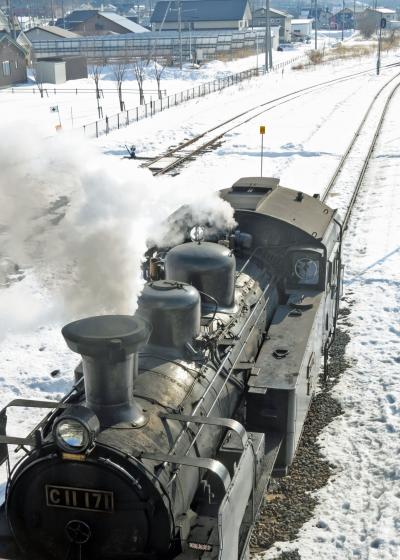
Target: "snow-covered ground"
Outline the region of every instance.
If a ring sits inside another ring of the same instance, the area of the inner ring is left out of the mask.
[[[0,231],[3,277],[10,259],[23,267],[25,278],[0,291],[0,408],[15,397],[56,399],[70,387],[76,357],[67,350],[59,329],[67,321],[90,313],[133,311],[140,288],[139,267],[147,239],[162,236],[162,220],[182,203],[194,203],[204,216],[214,215],[216,220],[230,221],[231,209],[219,202],[214,192],[231,185],[238,177],[260,174],[260,123],[268,126],[264,142],[264,174],[281,178],[281,184],[311,193],[322,191],[370,102],[383,83],[396,74],[397,68],[383,68],[380,77],[374,74],[375,58],[371,58],[334,63],[310,70],[273,73],[190,102],[93,141],[85,140],[79,132],[45,139],[54,126],[48,106],[55,102],[35,97],[35,104],[24,105],[18,95],[0,91],[0,134],[7,141],[0,145]],[[399,263],[399,132],[400,97],[398,93],[385,125],[384,134],[350,225],[345,244],[346,274],[345,280],[346,298],[352,300],[351,329],[352,341],[347,353],[354,364],[345,374],[336,390],[346,412],[326,429],[321,439],[325,453],[337,466],[337,474],[319,494],[321,504],[292,547],[298,548],[303,558],[351,558],[386,559],[400,557],[400,505],[398,453],[399,415]],[[140,155],[155,154],[242,110],[295,89],[368,68],[371,73],[315,91],[272,110],[231,133],[219,148],[194,162],[177,177],[154,178],[135,161],[121,160],[126,143],[136,143]],[[10,434],[26,434],[35,417],[20,411],[9,417]],[[209,65],[207,80],[221,72],[220,63]],[[383,63],[400,62],[398,53],[384,54]],[[88,118],[85,98],[80,96],[83,114]],[[49,375],[55,368],[61,371],[56,378]]]
[[[29,83],[16,86],[13,90],[0,90],[0,122],[12,124],[16,111],[22,117],[37,125],[47,135],[55,134],[55,128],[60,122],[64,130],[81,127],[98,119],[97,101],[95,94],[95,83],[90,76],[86,79],[75,80],[56,85],[43,83],[44,95],[42,99],[33,77]],[[178,68],[165,68],[162,73],[160,86],[164,97],[190,89],[204,83],[235,74],[264,63],[264,53],[258,55],[224,62],[214,61],[205,64],[195,70],[186,64],[181,72]],[[112,66],[107,66],[102,70],[99,87],[103,94],[99,102],[105,116],[111,116],[120,112],[115,74]],[[136,108],[139,104],[139,96],[137,83],[133,69],[127,64],[123,87],[123,98],[126,109]],[[157,99],[157,84],[154,72],[154,63],[151,62],[144,72],[145,78],[143,84],[146,102]],[[299,45],[291,52],[274,52],[274,65],[303,55],[307,45]],[[56,105],[58,105],[59,115],[49,110]]]
[[[326,487],[318,492],[320,503],[313,518],[302,528],[298,541],[283,549],[298,548],[301,557],[306,559],[314,557],[336,559],[360,558],[374,560],[392,560],[400,557],[400,338],[400,244],[400,207],[399,192],[400,172],[399,133],[400,93],[394,99],[352,217],[344,244],[344,259],[346,263],[345,286],[345,301],[351,304],[349,317],[351,342],[346,352],[353,365],[345,373],[335,389],[335,394],[342,404],[345,413],[328,426],[321,438],[322,448],[327,457],[337,468],[337,472]],[[265,560],[276,555],[276,549],[262,556]]]
[[[16,86],[12,91],[8,89],[0,90],[0,123],[13,125],[15,114],[38,127],[46,136],[55,134],[57,125],[61,122],[62,128],[68,130],[92,123],[98,119],[97,101],[95,95],[95,85],[92,78],[76,80],[57,85],[43,83],[45,94],[42,99],[32,76],[30,82]],[[262,66],[266,58],[263,52],[258,55],[226,61],[214,61],[204,64],[198,69],[192,69],[190,64],[185,64],[182,72],[177,68],[165,68],[161,76],[161,89],[165,97],[257,66]],[[99,87],[103,93],[100,102],[104,117],[117,114],[120,110],[114,71],[112,65],[102,69]],[[128,65],[124,76],[123,97],[126,109],[136,108],[139,104],[139,93],[133,69]],[[154,66],[152,61],[145,70],[144,89],[146,102],[157,99],[157,83],[155,79]],[[291,51],[283,52],[273,51],[273,60],[275,65],[300,57],[313,46],[299,43]],[[319,47],[333,45],[341,35],[337,32],[326,32],[319,35]],[[58,106],[59,113],[50,111],[50,107]]]

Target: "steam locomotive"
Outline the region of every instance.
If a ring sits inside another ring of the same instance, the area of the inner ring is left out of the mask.
[[[66,559],[105,560],[139,559],[154,560],[233,560],[246,558],[252,528],[272,472],[285,473],[293,460],[322,361],[334,337],[341,281],[341,227],[335,212],[317,198],[279,186],[277,178],[243,178],[220,195],[234,207],[237,225],[233,231],[221,231],[208,236],[202,228],[195,225],[187,242],[172,247],[151,249],[144,265],[146,281],[135,315],[89,317],[66,325],[61,331],[69,348],[81,356],[72,390],[59,402],[14,400],[0,412],[0,464],[10,464],[8,445],[18,445],[25,455],[9,472],[5,503],[0,511],[0,558],[42,560]],[[7,409],[11,407],[47,407],[50,411],[26,439],[6,435]]]

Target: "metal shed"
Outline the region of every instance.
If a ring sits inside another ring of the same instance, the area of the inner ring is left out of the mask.
[[[79,79],[88,77],[87,66],[87,59],[83,56],[43,58],[39,59],[36,65],[39,80],[43,83],[59,84],[71,80]]]

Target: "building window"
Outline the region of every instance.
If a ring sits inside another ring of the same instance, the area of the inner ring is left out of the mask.
[[[2,68],[3,76],[10,76],[11,74],[11,66],[9,61],[3,61],[2,64]]]

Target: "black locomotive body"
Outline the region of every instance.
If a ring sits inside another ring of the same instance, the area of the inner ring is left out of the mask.
[[[123,559],[232,560],[244,557],[260,503],[273,468],[284,473],[293,460],[321,364],[334,335],[340,285],[341,229],[334,212],[317,198],[280,187],[278,179],[244,178],[220,195],[234,207],[237,226],[233,232],[220,232],[208,241],[201,240],[196,227],[193,241],[153,253],[145,266],[147,280],[135,316],[101,316],[77,321],[64,327],[63,334],[68,346],[83,357],[72,390],[61,402],[13,401],[0,414],[0,463],[9,463],[8,444],[20,445],[27,453],[9,474],[5,504],[0,511],[0,557],[35,560],[73,559],[118,560]],[[6,435],[6,413],[9,406],[46,407],[52,410],[26,439]]]

